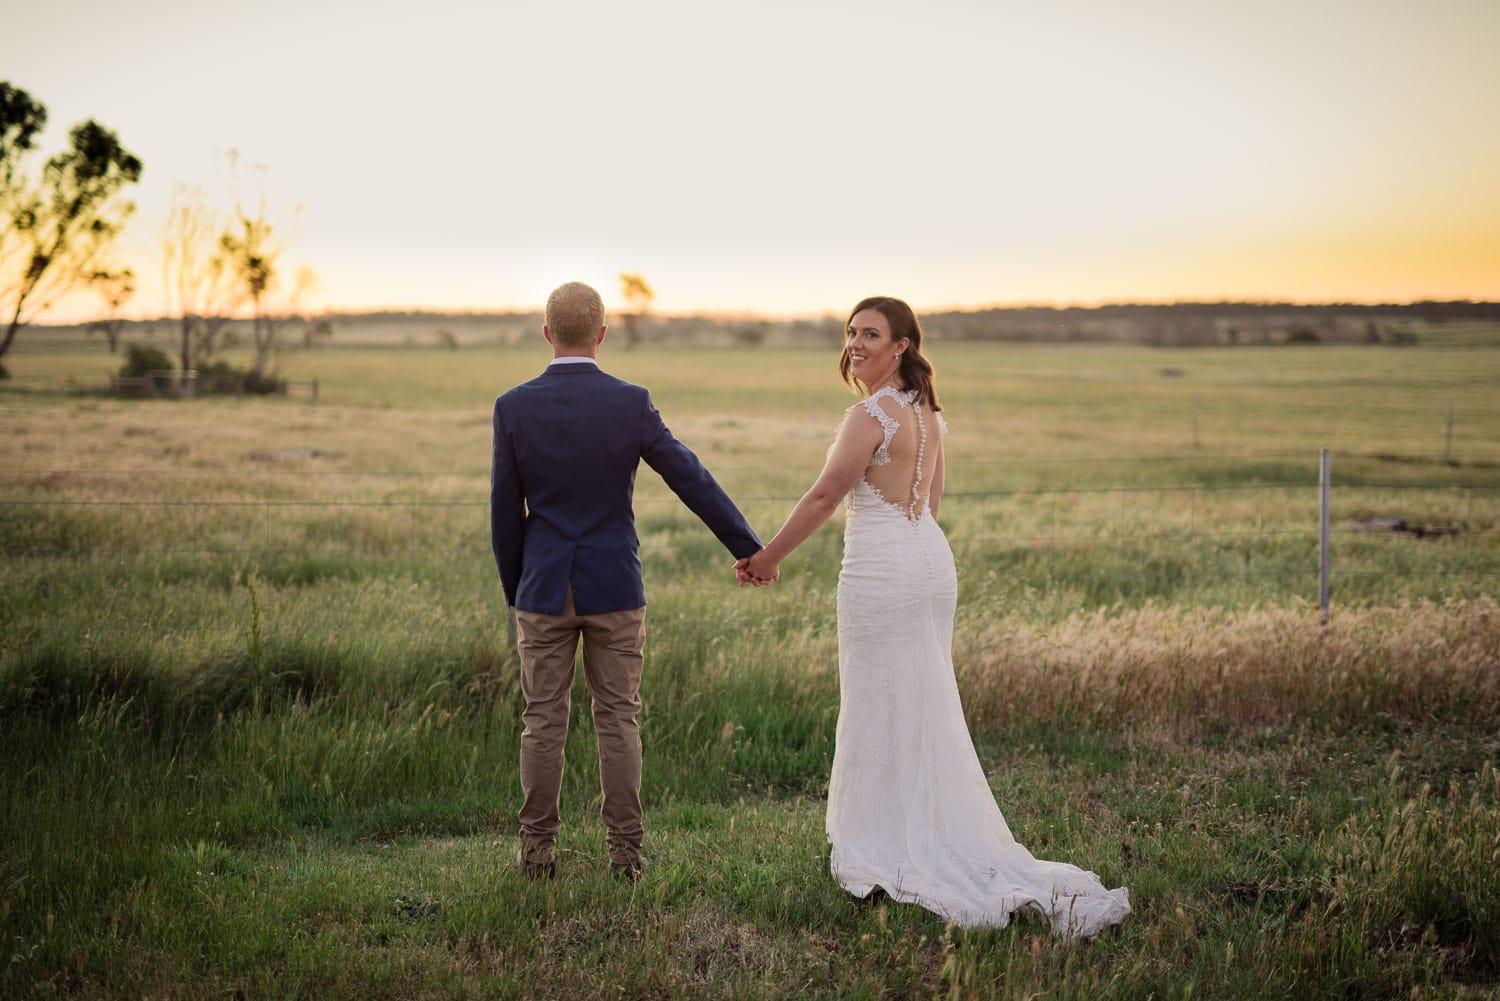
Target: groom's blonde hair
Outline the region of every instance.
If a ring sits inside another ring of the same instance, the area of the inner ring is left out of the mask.
[[[588,348],[594,344],[605,321],[605,309],[599,293],[593,287],[581,282],[568,282],[555,289],[548,298],[545,309],[545,323],[556,345],[568,348]]]

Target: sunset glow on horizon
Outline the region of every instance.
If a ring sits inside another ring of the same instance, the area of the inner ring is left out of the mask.
[[[660,311],[832,315],[873,290],[902,296],[920,308],[1186,300],[1395,301],[1500,297],[1500,2],[1459,0],[1419,6],[1387,0],[1260,0],[1231,8],[1165,0],[1128,5],[1082,0],[1054,4],[770,1],[752,14],[678,0],[633,5],[427,5],[280,0],[222,9],[176,0],[147,3],[12,4],[0,44],[0,76],[46,105],[50,120],[34,170],[85,117],[107,125],[146,165],[119,257],[141,277],[131,316],[166,312],[157,242],[175,180],[225,191],[224,149],[265,165],[270,215],[291,238],[283,265],[317,270],[320,308],[536,309],[556,283],[576,277],[597,284],[614,305],[621,271],[647,276]],[[87,294],[57,305],[41,322],[91,318],[97,301]]]

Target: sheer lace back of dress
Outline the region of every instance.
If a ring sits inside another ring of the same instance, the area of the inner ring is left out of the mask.
[[[862,479],[879,498],[899,510],[910,522],[917,522],[927,513],[941,446],[940,434],[945,428],[940,417],[916,399],[916,392],[884,387],[850,410],[861,408],[884,428],[884,440],[874,453]]]

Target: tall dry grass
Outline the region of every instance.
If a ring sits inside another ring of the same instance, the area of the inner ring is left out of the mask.
[[[1010,618],[957,636],[956,663],[970,718],[977,727],[1030,723],[1135,724],[1173,740],[1194,740],[1222,728],[1247,729],[1309,718],[1351,723],[1382,715],[1410,719],[1444,718],[1461,714],[1470,719],[1500,719],[1500,605],[1486,596],[1336,611],[1325,628],[1319,624],[1316,610],[1284,607],[1236,609],[1149,605],[1133,609],[1115,608],[1076,613],[1051,626]]]

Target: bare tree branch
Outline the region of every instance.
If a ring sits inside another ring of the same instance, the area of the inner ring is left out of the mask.
[[[221,244],[229,237],[228,222],[210,207],[206,188],[179,182],[173,186],[167,220],[161,232],[163,277],[170,312],[178,318],[180,363],[183,373],[212,356],[217,348],[217,338],[236,302],[236,289],[229,259]]]

